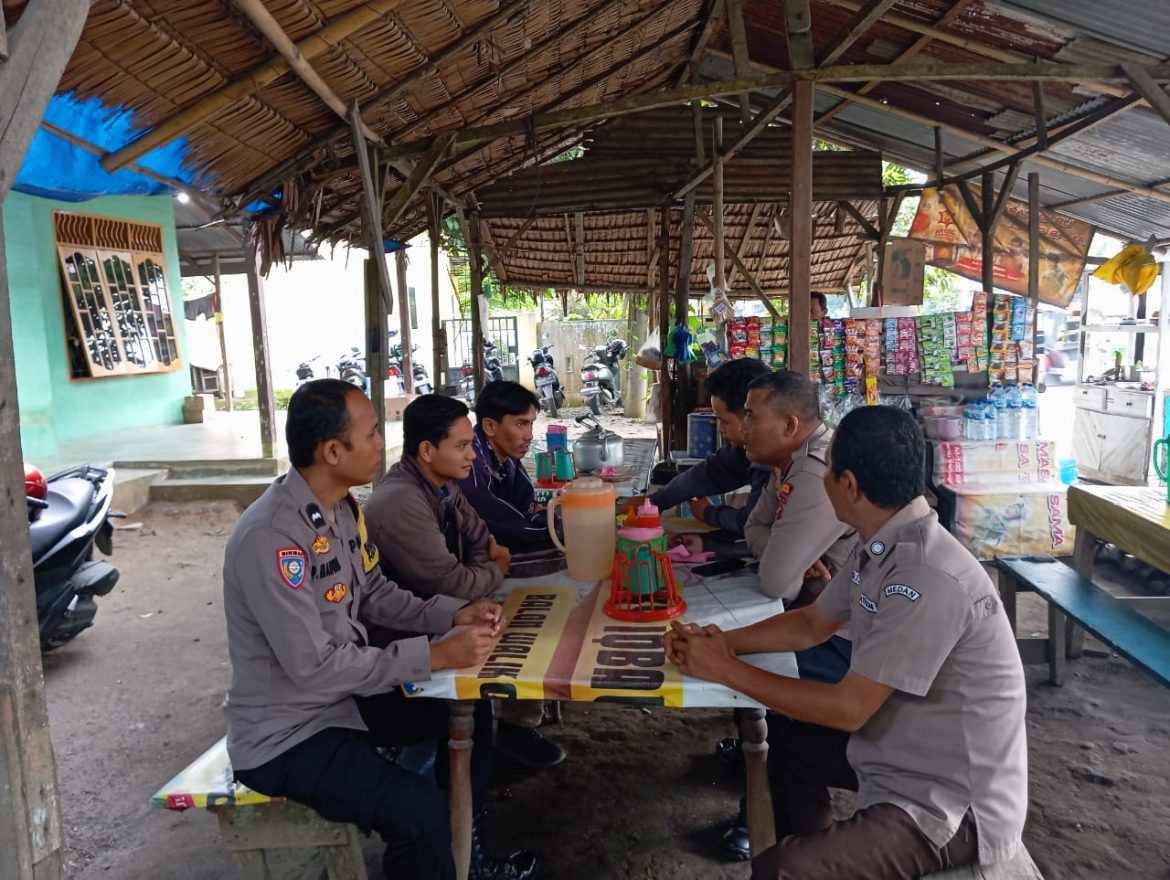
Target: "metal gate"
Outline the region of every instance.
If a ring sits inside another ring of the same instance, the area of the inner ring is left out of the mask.
[[[494,343],[501,361],[504,379],[519,382],[519,362],[517,318],[508,316],[489,317],[484,331],[485,337]],[[461,382],[463,364],[473,365],[472,332],[472,323],[470,319],[444,319],[443,324],[446,337],[448,354],[446,384],[458,386]]]

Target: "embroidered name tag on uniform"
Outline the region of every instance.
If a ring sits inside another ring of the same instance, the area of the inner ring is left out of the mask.
[[[314,565],[311,569],[311,577],[314,579],[327,577],[340,571],[341,567],[339,560],[335,557],[324,562],[320,566]]]
[[[339,603],[344,599],[349,589],[345,583],[338,583],[325,592],[324,596],[327,601],[331,603]]]
[[[323,535],[317,535],[312,545],[313,554],[322,555],[328,553],[330,549],[330,545],[327,538]]]
[[[280,577],[286,585],[295,590],[304,583],[306,571],[306,561],[304,552],[298,547],[285,547],[277,550],[276,557]]]
[[[878,607],[876,603],[866,595],[864,593],[860,593],[858,602],[861,607],[868,612],[875,613],[878,611]]]
[[[884,591],[884,595],[888,597],[895,595],[899,595],[908,599],[912,602],[917,602],[920,596],[919,592],[905,585],[899,584],[892,584],[885,587]]]

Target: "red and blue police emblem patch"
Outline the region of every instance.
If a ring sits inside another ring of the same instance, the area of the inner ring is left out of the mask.
[[[295,590],[304,584],[306,573],[306,557],[304,551],[297,547],[285,547],[277,550],[276,559],[280,576],[286,585]]]

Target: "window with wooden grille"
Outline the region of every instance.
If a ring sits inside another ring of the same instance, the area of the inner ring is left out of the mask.
[[[175,370],[180,366],[163,247],[161,225],[62,211],[54,211],[54,230],[63,282],[62,292],[72,377],[77,378],[134,375]]]

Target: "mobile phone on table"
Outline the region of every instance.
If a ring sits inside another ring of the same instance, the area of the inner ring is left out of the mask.
[[[743,559],[732,559],[718,560],[713,562],[697,566],[692,569],[694,573],[702,577],[708,577],[733,572],[745,567],[746,563]]]

